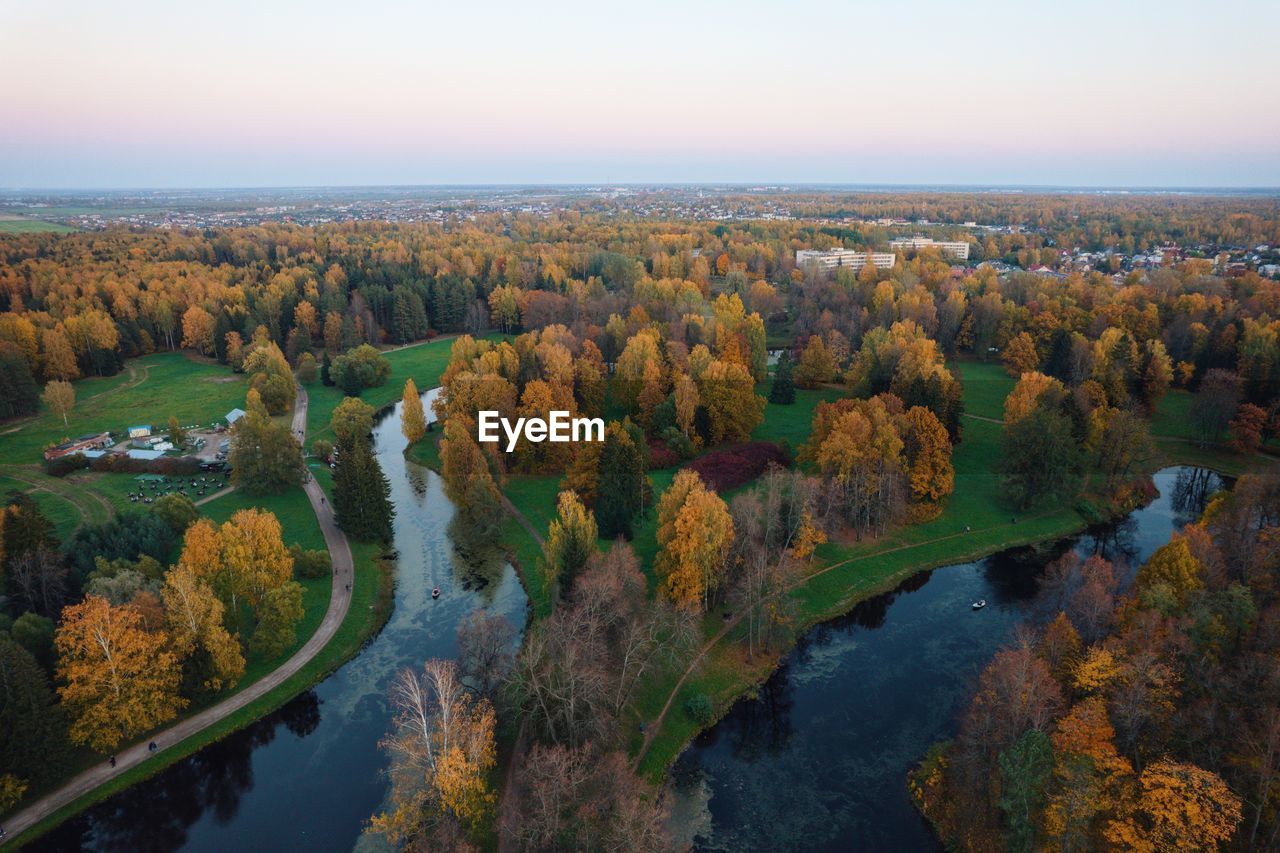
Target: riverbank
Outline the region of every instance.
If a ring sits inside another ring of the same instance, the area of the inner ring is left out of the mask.
[[[355,573],[350,610],[336,633],[320,652],[298,671],[272,690],[223,719],[139,765],[121,773],[91,792],[54,812],[12,840],[29,843],[85,809],[159,773],[215,742],[251,724],[277,710],[301,693],[314,686],[355,655],[383,627],[390,615],[394,589],[393,573],[390,563],[382,559],[380,546],[360,543],[351,543]],[[149,734],[138,742],[154,738]],[[235,693],[218,698],[224,701]]]
[[[69,781],[33,802],[11,818],[26,841],[33,839],[85,808],[159,772],[209,744],[279,708],[350,658],[387,618],[390,604],[389,576],[380,545],[351,545],[335,523],[324,496],[332,485],[326,469],[316,469],[317,477],[281,496],[251,499],[237,491],[217,502],[226,515],[244,499],[279,512],[280,521],[294,521],[289,529],[307,528],[300,544],[306,548],[326,548],[334,559],[330,577],[303,581],[304,616],[294,646],[274,661],[251,661],[239,688],[201,707],[191,708],[180,719],[158,731],[147,734],[116,751],[121,769],[106,770],[101,756],[85,756]],[[308,396],[299,386],[294,415],[294,428],[300,431],[307,415]],[[161,752],[149,756],[141,744],[161,742]],[[302,496],[301,507],[293,499]]]
[[[979,559],[1010,548],[1063,540],[1094,524],[1134,509],[1134,499],[1113,506],[1096,494],[1083,494],[1078,501],[1023,517],[1012,515],[1002,502],[1000,480],[993,467],[1000,454],[1002,403],[1015,382],[997,365],[971,362],[956,366],[965,380],[964,437],[954,452],[956,491],[936,519],[895,530],[875,541],[827,543],[819,548],[806,575],[788,590],[796,611],[787,639],[766,653],[747,658],[740,618],[723,606],[706,615],[702,624],[703,644],[693,657],[645,679],[623,725],[638,771],[656,785],[692,739],[713,723],[694,719],[683,710],[688,699],[705,696],[713,708],[712,722],[725,714],[741,696],[751,693],[772,674],[796,641],[813,627],[850,612],[859,603],[894,588],[917,572]],[[523,519],[513,516],[504,521],[501,536],[515,562],[527,568],[535,565],[541,549],[527,527],[545,525],[552,515],[559,477],[512,477],[503,492]],[[1254,464],[1270,464],[1270,458],[1245,459],[1216,448],[1203,449],[1179,436],[1157,440],[1158,456],[1148,462],[1148,472],[1176,464],[1197,465],[1235,476]],[[783,431],[793,448],[807,438],[812,409],[819,399],[840,395],[829,389],[808,393],[802,407],[767,406],[764,424],[753,438],[772,438],[758,433]],[[654,549],[652,517],[639,524],[633,544],[650,574]],[[536,617],[550,612],[551,603],[537,578],[521,572]],[[433,436],[410,452],[411,459],[438,470],[439,459]],[[670,482],[672,471],[651,471],[656,499]],[[1182,391],[1170,404],[1185,408]]]
[[[964,437],[954,451],[955,490],[942,514],[929,522],[898,529],[877,542],[848,545],[828,543],[817,549],[812,569],[787,591],[795,605],[795,620],[785,642],[765,655],[747,658],[739,618],[722,606],[703,620],[705,643],[690,662],[657,675],[639,689],[631,721],[629,742],[638,771],[656,785],[668,769],[691,740],[725,714],[736,700],[767,680],[798,638],[817,625],[845,614],[862,601],[892,589],[916,572],[979,559],[1009,548],[1055,541],[1080,533],[1090,525],[1131,511],[1133,504],[1111,506],[1098,495],[1085,494],[1073,505],[1018,519],[1002,503],[999,478],[992,467],[1000,455],[1000,408],[1013,383],[996,365],[964,364],[966,411]],[[1148,461],[1144,475],[1174,464],[1196,465],[1234,476],[1254,465],[1275,464],[1270,457],[1245,458],[1216,448],[1201,448],[1180,438],[1157,442],[1158,456]],[[704,696],[714,708],[710,723],[693,719],[684,710],[686,701]]]

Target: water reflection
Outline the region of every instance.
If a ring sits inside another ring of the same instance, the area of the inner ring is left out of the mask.
[[[447,533],[454,513],[436,474],[405,461],[398,407],[374,427],[375,450],[392,487],[395,516],[396,585],[394,610],[385,628],[357,656],[315,687],[272,714],[75,817],[31,846],[37,850],[347,850],[368,844],[361,836],[366,820],[381,807],[386,793],[386,760],[378,745],[389,723],[385,689],[397,670],[433,656],[454,656],[456,625],[477,606],[505,615],[514,625],[523,626],[527,600],[512,568],[499,555],[461,557]],[[430,597],[434,586],[443,592],[437,601]],[[431,391],[423,401],[430,413]]]
[[[668,789],[676,838],[703,850],[937,850],[937,840],[906,797],[905,775],[931,744],[950,735],[978,672],[1022,620],[1035,617],[1039,576],[1044,567],[1073,548],[1082,557],[1097,553],[1118,562],[1117,577],[1123,585],[1139,564],[1194,515],[1221,482],[1214,475],[1192,469],[1166,469],[1154,478],[1161,497],[1117,524],[1098,527],[1077,538],[1044,547],[1012,549],[983,560],[917,574],[892,591],[857,605],[849,614],[810,630],[756,696],[740,700],[722,722],[698,739],[676,762]],[[980,597],[990,602],[985,610],[973,612],[969,604]]]

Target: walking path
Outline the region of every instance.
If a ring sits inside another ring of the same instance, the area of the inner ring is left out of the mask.
[[[319,627],[297,652],[274,671],[219,703],[150,736],[149,740],[158,746],[153,754],[146,742],[135,743],[117,753],[115,768],[105,760],[78,775],[61,788],[45,796],[7,819],[3,825],[8,834],[0,847],[16,839],[20,834],[59,809],[72,803],[122,773],[169,749],[227,717],[278,687],[314,658],[336,633],[348,611],[352,594],[347,585],[354,585],[352,554],[346,537],[337,527],[332,510],[321,488],[314,478],[309,478],[304,487],[320,525],[333,565],[332,590],[328,609]],[[305,390],[298,386],[292,429],[300,442],[304,441],[308,399]]]

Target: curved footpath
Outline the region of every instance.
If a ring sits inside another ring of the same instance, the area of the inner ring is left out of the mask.
[[[116,753],[117,766],[111,767],[106,759],[75,777],[61,788],[43,797],[5,820],[2,825],[7,834],[0,847],[16,839],[19,835],[59,809],[90,793],[113,778],[151,758],[147,741],[157,743],[157,756],[265,695],[288,679],[314,658],[336,633],[348,611],[352,593],[347,584],[354,585],[353,560],[348,541],[336,524],[331,507],[315,477],[308,477],[304,489],[315,512],[333,563],[332,588],[329,605],[321,624],[303,646],[277,669],[221,702],[152,735],[148,738]],[[298,386],[292,428],[300,443],[304,443],[308,400],[305,390]]]

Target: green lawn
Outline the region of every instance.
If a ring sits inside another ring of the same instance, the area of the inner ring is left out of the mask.
[[[45,221],[45,220],[5,215],[0,217],[0,235],[47,232],[56,233],[67,233],[76,231],[77,229],[60,223]]]
[[[1016,383],[1005,371],[1002,365],[996,362],[985,362],[965,360],[952,362],[947,366],[963,381],[965,413],[981,417],[1002,420],[1005,399]]]
[[[402,398],[405,380],[412,377],[421,393],[439,384],[439,378],[448,364],[453,338],[440,338],[432,341],[384,352],[393,369],[385,385],[365,390],[360,397],[377,410]],[[309,399],[307,418],[307,434],[309,443],[319,438],[333,440],[329,422],[333,411],[345,396],[341,389],[316,382],[307,388]],[[502,336],[491,335],[486,337],[497,338]]]
[[[15,422],[0,434],[0,460],[5,464],[40,463],[43,447],[70,437],[106,431],[122,437],[129,426],[145,423],[163,429],[172,414],[183,424],[210,424],[219,420],[231,409],[243,406],[246,392],[245,376],[233,373],[228,367],[189,358],[184,353],[158,353],[129,361],[124,371],[112,377],[82,379],[74,383],[76,403],[67,423],[42,407],[36,416]]]
[[[1161,399],[1151,420],[1151,433],[1156,436],[1196,439],[1198,435],[1194,428],[1190,414],[1194,394],[1184,390],[1174,389],[1167,392]]]

